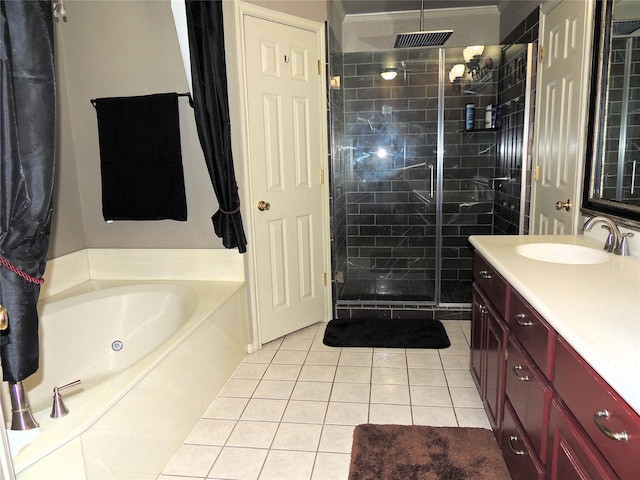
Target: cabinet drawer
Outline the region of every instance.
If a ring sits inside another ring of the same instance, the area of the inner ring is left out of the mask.
[[[552,381],[553,371],[553,361],[555,354],[555,347],[556,333],[522,297],[516,292],[513,289],[510,294],[509,307],[509,313],[507,319],[510,330],[548,379]]]
[[[613,480],[618,478],[607,463],[564,406],[558,399],[553,398],[551,410],[547,461],[546,466],[548,480],[585,480]]]
[[[553,392],[544,377],[526,356],[522,350],[511,337],[508,344],[508,355],[506,377],[506,394],[518,417],[528,435],[535,450],[544,463],[546,455],[546,450],[548,419],[550,404]]]
[[[638,458],[640,458],[640,418],[582,358],[559,336],[556,351],[554,386],[557,392],[577,420],[617,474],[623,479],[638,479]],[[611,438],[614,434],[627,437],[627,439],[618,440]]]
[[[507,284],[502,278],[481,255],[475,252],[474,259],[474,263],[473,272],[475,281],[483,291],[491,302],[499,314],[504,318],[506,312]]]
[[[523,429],[522,425],[518,422],[517,417],[509,401],[507,399],[505,406],[502,440],[503,456],[513,479],[524,480],[542,480],[546,477],[544,468],[533,451],[531,444]]]

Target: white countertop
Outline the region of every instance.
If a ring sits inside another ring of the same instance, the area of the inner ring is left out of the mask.
[[[624,257],[610,254],[610,258],[606,263],[586,265],[567,265],[533,260],[520,255],[515,251],[518,245],[530,243],[561,243],[585,246],[600,250],[604,245],[581,235],[551,236],[470,236],[470,242],[475,248],[592,367],[640,415],[640,258],[632,256]]]

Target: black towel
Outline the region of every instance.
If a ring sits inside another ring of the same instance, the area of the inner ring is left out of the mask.
[[[101,164],[103,216],[105,220],[156,220],[169,219],[183,221],[187,220],[187,213],[180,139],[178,105],[178,97],[175,93],[142,96],[95,99],[94,104],[97,111]]]

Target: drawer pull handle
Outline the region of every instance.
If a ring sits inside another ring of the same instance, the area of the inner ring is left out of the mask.
[[[604,425],[602,421],[603,420],[609,419],[610,415],[609,411],[605,409],[596,412],[593,417],[595,423],[598,428],[608,437],[619,442],[627,442],[629,438],[627,432],[614,432]]]
[[[530,377],[527,375],[520,375],[519,373],[524,367],[521,365],[515,365],[513,368],[513,372],[517,379],[524,382],[530,381]]]
[[[508,440],[508,444],[510,449],[515,455],[519,455],[519,456],[523,455],[527,455],[527,452],[524,450],[517,450],[513,447],[512,442],[513,441],[517,441],[520,439],[515,435],[511,435]]]
[[[534,322],[528,321],[523,321],[524,318],[526,318],[526,314],[522,313],[519,313],[514,315],[515,320],[517,324],[523,327],[532,326]]]
[[[488,270],[482,270],[478,272],[482,279],[491,279],[492,277]]]

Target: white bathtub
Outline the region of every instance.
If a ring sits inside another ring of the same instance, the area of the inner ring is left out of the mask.
[[[39,479],[155,479],[214,398],[245,354],[247,345],[243,282],[181,281],[138,281],[90,280],[46,300],[40,305],[41,345],[40,371],[23,382],[42,433],[13,458],[18,480]],[[63,418],[51,419],[52,388],[79,379],[83,383],[62,392],[69,414]]]

